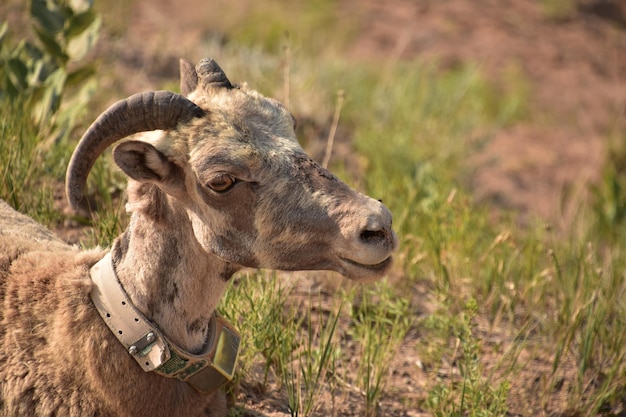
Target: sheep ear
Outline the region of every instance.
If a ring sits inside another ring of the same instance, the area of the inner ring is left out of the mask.
[[[113,153],[113,157],[116,164],[131,178],[140,182],[148,182],[158,184],[169,183],[174,175],[180,172],[180,168],[175,164],[168,160],[166,156],[152,145],[143,141],[132,141],[123,142],[114,148]]]
[[[179,60],[180,74],[181,79],[180,82],[181,95],[187,96],[193,92],[196,88],[198,84],[198,77],[196,72],[195,67],[192,63],[182,58]]]

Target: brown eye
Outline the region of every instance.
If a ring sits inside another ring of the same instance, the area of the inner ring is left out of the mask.
[[[237,181],[235,178],[228,174],[222,173],[213,178],[206,183],[206,186],[216,192],[221,193],[228,191]]]

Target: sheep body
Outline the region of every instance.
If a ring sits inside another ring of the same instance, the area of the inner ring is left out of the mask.
[[[221,416],[226,414],[225,400],[219,392],[206,397],[198,395],[188,385],[141,370],[103,323],[90,298],[91,282],[88,270],[107,253],[101,249],[80,251],[58,240],[49,230],[13,210],[0,200],[0,299],[2,303],[0,310],[0,416],[130,416]],[[126,383],[119,384],[121,375]],[[212,409],[205,409],[209,403]]]
[[[0,199],[0,236],[12,236],[16,238],[23,238],[28,242],[45,242],[48,249],[56,248],[62,250],[66,250],[70,247],[55,235],[51,231],[27,216],[14,210],[11,206],[4,201]]]

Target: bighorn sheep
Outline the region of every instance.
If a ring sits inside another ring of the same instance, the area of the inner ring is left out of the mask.
[[[167,91],[144,92],[115,103],[94,122],[78,144],[68,167],[66,190],[71,206],[77,208],[83,196],[86,178],[97,157],[113,142],[142,131],[138,137],[119,143],[113,150],[114,161],[129,176],[127,209],[131,214],[129,226],[114,242],[110,250],[97,249],[81,251],[57,240],[41,226],[0,203],[0,416],[226,416],[225,398],[217,388],[232,375],[238,344],[237,332],[214,312],[232,273],[243,267],[260,267],[283,270],[334,270],[354,280],[373,280],[387,271],[398,240],[391,228],[391,214],[383,204],[356,192],[308,157],[296,142],[293,116],[279,103],[243,86],[233,86],[215,61],[205,58],[196,67],[181,59],[181,95]]]

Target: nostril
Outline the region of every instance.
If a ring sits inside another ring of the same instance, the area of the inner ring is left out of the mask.
[[[365,243],[373,243],[384,240],[386,237],[386,235],[384,231],[380,230],[372,231],[374,230],[366,230],[360,233],[360,240],[364,242]]]

